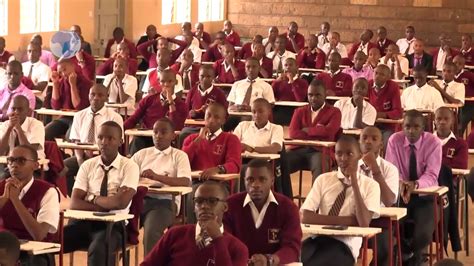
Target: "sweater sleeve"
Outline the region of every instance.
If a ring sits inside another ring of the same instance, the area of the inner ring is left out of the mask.
[[[90,105],[89,98],[89,93],[90,89],[92,86],[92,82],[90,81],[85,77],[81,74],[80,73],[81,77],[80,80],[78,77],[77,89],[79,90],[80,100],[79,104],[73,108],[76,110],[81,110],[86,108]]]
[[[114,59],[112,58],[110,58],[99,66],[97,70],[97,74],[100,75],[107,75],[111,73],[111,66],[113,65]]]
[[[83,57],[85,65],[82,69],[82,74],[87,78],[92,81],[94,80],[95,74],[95,67],[96,69],[94,57],[89,54],[86,51],[84,54],[83,52]]]
[[[173,122],[175,126],[176,130],[181,130],[184,126],[185,121],[188,114],[188,111],[184,102],[180,100],[176,102],[176,110],[173,112],[169,112],[169,117]]]
[[[195,154],[198,149],[198,143],[194,142],[195,138],[199,135],[197,134],[192,134],[185,138],[182,146],[182,150],[188,155],[189,161],[191,165],[191,169],[193,170],[193,162],[195,155]]]
[[[301,102],[306,102],[307,92],[308,85],[306,81],[303,79],[297,79],[296,81],[291,84],[292,90],[296,101]]]
[[[273,253],[278,256],[280,260],[280,264],[286,264],[298,261],[301,250],[301,245],[302,233],[300,223],[298,208],[291,201],[289,206],[286,206],[288,211],[286,217],[287,218],[281,230],[281,238],[280,248],[277,252]]]
[[[308,134],[302,130],[303,126],[302,122],[305,109],[303,106],[302,108],[300,108],[296,109],[291,120],[289,128],[289,134],[290,138],[295,139],[306,139],[308,138]]]
[[[146,61],[149,61],[153,54],[148,49],[148,47],[154,44],[155,40],[153,39],[145,42],[144,42],[137,46],[137,50],[139,54],[143,56]]]
[[[334,108],[334,110],[330,115],[331,119],[330,119],[328,124],[324,125],[319,123],[314,127],[310,127],[308,133],[309,136],[324,139],[334,139],[341,126],[341,113],[338,108]]]
[[[170,249],[172,246],[172,232],[166,232],[159,241],[153,248],[150,252],[144,259],[140,265],[141,266],[167,265],[169,260],[169,254],[171,254],[172,253]]]
[[[132,115],[128,117],[126,121],[124,123],[124,129],[129,129],[134,128],[138,121],[142,119],[148,106],[148,103],[149,97],[144,97],[139,103],[137,108]]]
[[[393,110],[386,112],[387,117],[391,119],[399,119],[402,117],[403,111],[401,103],[401,99],[400,92],[397,85],[397,87],[394,91],[393,95],[392,96],[392,109]]]
[[[452,166],[453,168],[464,169],[468,169],[468,150],[467,143],[463,140],[461,141],[460,141],[457,152],[455,156],[452,161]]]
[[[230,240],[226,246],[226,240],[223,236],[212,241],[214,249],[215,265],[230,266],[246,266],[248,262],[248,251],[246,247],[240,242],[234,243],[230,242],[233,240],[235,242],[239,240],[233,238],[228,240]]]
[[[227,151],[225,157],[225,161],[223,165],[226,170],[226,173],[239,173],[240,171],[242,159],[241,161],[241,144],[239,139],[235,135],[231,134],[230,133],[227,142]]]

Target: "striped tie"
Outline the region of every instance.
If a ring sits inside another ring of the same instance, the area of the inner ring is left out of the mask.
[[[345,200],[346,195],[346,191],[348,187],[350,187],[351,186],[344,183],[341,181],[342,186],[343,184],[343,189],[337,197],[335,201],[328,214],[330,216],[338,216],[341,209]]]

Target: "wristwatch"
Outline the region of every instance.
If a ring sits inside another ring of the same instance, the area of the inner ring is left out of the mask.
[[[218,170],[218,173],[221,174],[225,174],[226,172],[226,170],[224,166],[223,165],[219,165],[217,166]]]
[[[96,195],[92,194],[90,194],[86,197],[86,201],[92,203],[93,203],[94,199],[95,201]]]

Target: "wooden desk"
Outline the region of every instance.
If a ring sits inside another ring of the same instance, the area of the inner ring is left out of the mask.
[[[402,266],[402,261],[401,257],[402,255],[401,248],[400,225],[399,221],[407,215],[407,208],[389,207],[381,207],[380,212],[380,216],[378,219],[374,219],[371,223],[371,226],[380,226],[383,228],[387,228],[388,232],[393,232],[393,228],[395,228],[395,233],[397,241],[397,257],[398,265]],[[389,248],[389,254],[390,266],[392,266],[394,261],[393,256],[393,248]],[[389,235],[389,247],[393,247],[393,234],[391,233]]]
[[[474,97],[465,97],[465,102],[474,102]]]
[[[56,139],[56,142],[59,148],[62,149],[82,150],[99,151],[99,148],[97,144],[79,144],[71,142],[68,142],[61,139]]]
[[[252,112],[246,112],[232,111],[228,111],[228,114],[232,116],[251,116],[253,115]]]
[[[107,75],[96,75],[95,78],[97,80],[104,80],[106,76]]]
[[[229,83],[214,83],[213,85],[217,87],[224,88],[231,88],[233,84]]]
[[[74,110],[59,110],[51,109],[41,108],[39,109],[33,110],[39,115],[43,115],[62,116],[68,116],[72,117],[78,112]]]
[[[376,123],[380,123],[393,124],[401,124],[403,123],[403,119],[393,119],[381,118],[377,118],[376,121]]]
[[[368,265],[367,251],[368,249],[368,239],[372,238],[376,239],[376,235],[382,232],[382,228],[366,227],[355,227],[351,226],[346,229],[348,230],[340,230],[324,229],[325,225],[315,225],[301,224],[301,227],[303,234],[319,235],[332,236],[363,237],[363,244],[362,265]],[[374,246],[374,260],[378,259],[377,258],[377,254],[376,243]]]
[[[277,101],[276,103],[275,101],[275,106],[281,106],[296,107],[300,107],[305,106],[309,104],[308,102],[304,102],[288,101]]]
[[[332,104],[333,104],[339,100],[350,98],[351,97],[339,96],[327,96],[326,98],[326,102],[327,101]]]
[[[205,121],[202,119],[197,120],[193,119],[186,119],[184,124],[187,126],[191,126],[204,127],[205,125]]]
[[[119,109],[118,110],[119,115],[121,113],[125,114],[124,115],[125,120],[128,116],[128,105],[124,103],[105,103],[105,106],[109,108]],[[123,113],[122,111],[123,109]]]
[[[22,251],[24,251],[31,255],[39,255],[44,254],[55,253],[60,252],[61,246],[61,245],[57,243],[47,242],[32,241],[26,240],[26,242],[22,243],[21,242],[20,249]]]
[[[463,202],[461,213],[462,221],[462,228],[463,234],[461,238],[465,241],[463,246],[467,256],[469,256],[469,248],[470,244],[469,237],[469,202],[468,193],[467,180],[467,176],[471,171],[468,169],[452,169],[453,175],[459,177],[457,180],[457,185],[458,187],[456,195],[456,202],[457,206],[456,207],[459,211],[459,205],[462,200]],[[460,196],[461,192],[463,193],[463,197]]]
[[[137,71],[136,74],[136,76],[147,76],[148,75],[147,71]]]
[[[360,136],[362,132],[362,129],[344,129],[343,132],[345,134]]]
[[[474,65],[465,65],[465,69],[472,70],[474,70]]]
[[[257,159],[272,160],[276,160],[280,158],[280,154],[267,154],[252,152],[245,152],[241,154],[242,159],[243,158]]]
[[[37,90],[32,90],[32,91],[36,97],[40,97],[43,93],[43,91]]]
[[[153,130],[151,129],[128,129],[126,130],[125,131],[125,136],[135,136],[148,137],[152,137],[153,135]]]
[[[239,179],[240,178],[240,174],[238,173],[234,173],[232,174],[217,174],[211,177],[210,179],[217,181],[231,181],[235,179]],[[202,171],[192,171],[191,173],[191,177],[194,179],[200,179],[200,175]]]
[[[308,68],[300,68],[298,69],[299,73],[306,72],[323,72],[326,70],[322,69]]]

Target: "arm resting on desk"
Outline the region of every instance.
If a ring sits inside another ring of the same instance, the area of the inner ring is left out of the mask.
[[[77,210],[96,211],[101,212],[106,210],[97,205],[96,205],[85,200],[85,198],[87,194],[87,192],[80,189],[75,188],[72,193],[71,198],[71,203],[70,208],[73,210]]]
[[[279,144],[277,143],[273,143],[269,146],[260,146],[254,147],[254,151],[258,153],[269,154],[275,154],[279,153],[282,149],[282,146]]]
[[[116,194],[112,196],[100,196],[96,198],[95,203],[98,206],[107,210],[117,210],[126,208],[131,201],[136,191],[135,189],[123,186],[121,187],[120,187]]]

